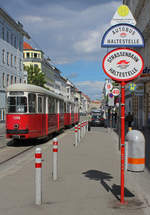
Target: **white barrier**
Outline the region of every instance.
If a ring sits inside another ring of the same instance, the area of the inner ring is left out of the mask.
[[[58,142],[57,138],[54,138],[53,141],[53,179],[54,181],[57,180],[58,174]]]
[[[41,150],[40,148],[36,148],[35,155],[35,204],[37,205],[41,205],[42,199],[42,184],[41,186],[42,182],[42,160],[41,162],[42,155]]]

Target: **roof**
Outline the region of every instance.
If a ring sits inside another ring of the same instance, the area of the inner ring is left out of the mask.
[[[63,100],[65,99],[61,96],[53,92],[39,86],[28,84],[20,83],[16,83],[18,84],[13,84],[8,86],[6,90],[8,92],[12,91],[31,92],[44,94],[52,96],[62,100]]]
[[[23,42],[23,49],[26,50],[26,49],[30,50],[34,50],[27,42]]]
[[[23,26],[19,21],[18,23],[5,11],[6,10],[1,7],[0,10],[0,15],[5,18],[5,20],[9,23],[19,32],[24,36],[29,39],[30,39],[30,37],[28,33],[23,30]]]

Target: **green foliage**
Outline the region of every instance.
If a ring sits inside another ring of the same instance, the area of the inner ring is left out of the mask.
[[[28,75],[28,84],[31,84],[39,86],[44,87],[44,85],[46,82],[45,78],[45,74],[42,72],[41,71],[38,66],[35,67],[32,65],[28,66],[24,66],[26,67],[24,69],[27,71]]]

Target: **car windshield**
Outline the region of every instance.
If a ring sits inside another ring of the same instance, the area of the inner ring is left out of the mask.
[[[92,115],[92,119],[94,119],[94,120],[102,118],[104,116],[101,114],[99,115]]]

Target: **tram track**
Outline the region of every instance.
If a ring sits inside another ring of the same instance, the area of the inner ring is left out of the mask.
[[[1,148],[0,155],[0,165],[2,165],[15,158],[22,154],[23,154],[28,151],[29,151],[35,147],[35,145],[27,147],[20,147],[18,148],[10,146],[4,146]]]

